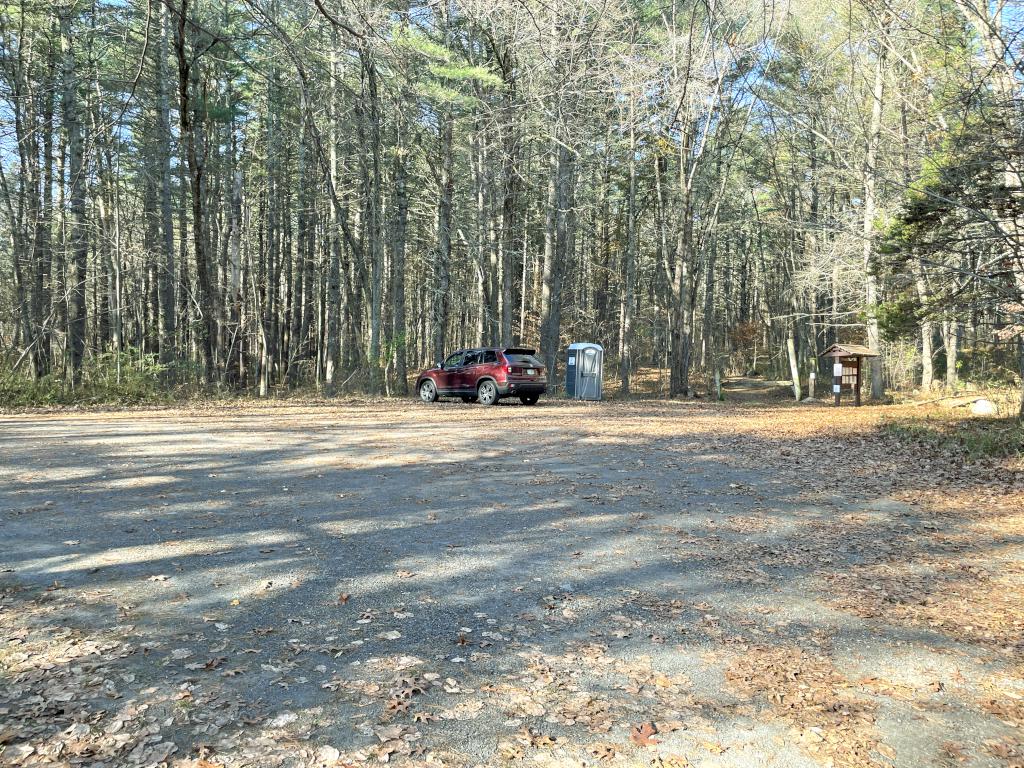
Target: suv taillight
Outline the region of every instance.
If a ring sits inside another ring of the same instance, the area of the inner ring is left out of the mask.
[[[505,366],[505,370],[507,374],[513,374],[513,369],[511,364]]]

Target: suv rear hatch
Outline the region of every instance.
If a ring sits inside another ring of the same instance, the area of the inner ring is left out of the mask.
[[[545,381],[545,369],[542,363],[535,356],[535,350],[529,349],[512,348],[503,351],[503,356],[506,360],[507,372],[509,376],[518,380],[531,381]]]

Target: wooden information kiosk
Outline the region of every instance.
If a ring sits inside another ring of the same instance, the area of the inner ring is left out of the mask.
[[[877,357],[878,353],[874,352],[866,346],[853,344],[833,344],[820,357],[833,359],[833,385],[834,405],[839,406],[841,402],[841,394],[844,389],[853,392],[855,406],[861,406],[861,373],[863,359]]]

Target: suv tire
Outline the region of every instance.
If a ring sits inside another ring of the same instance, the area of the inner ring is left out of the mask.
[[[491,406],[497,404],[499,398],[498,395],[497,385],[492,380],[484,380],[479,383],[477,390],[477,398],[480,403],[486,406]]]
[[[435,384],[431,379],[426,379],[419,385],[419,395],[421,400],[425,403],[432,403],[438,401],[438,392]]]
[[[523,405],[531,406],[536,404],[541,396],[534,394],[532,395],[521,395],[520,400]]]

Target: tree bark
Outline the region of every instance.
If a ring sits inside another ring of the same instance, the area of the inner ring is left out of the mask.
[[[391,265],[392,275],[391,296],[393,311],[391,339],[395,369],[396,393],[403,395],[408,395],[406,308],[405,286],[406,246],[409,206],[407,186],[407,157],[403,139],[400,134],[396,143],[394,175],[395,212],[391,248]]]
[[[797,357],[796,342],[796,321],[794,317],[787,324],[786,348],[788,357],[793,392],[795,401],[800,402],[802,393],[799,362]]]
[[[516,86],[509,73],[506,78],[508,90],[507,121],[504,130],[503,173],[503,190],[501,236],[501,329],[500,342],[502,346],[511,346],[513,342],[512,336],[514,308],[513,299],[513,265],[516,254],[517,242],[515,229],[517,204],[520,184],[519,178],[520,144],[516,112]]]
[[[370,332],[368,356],[370,368],[370,392],[379,393],[382,387],[380,350],[382,319],[384,257],[382,235],[382,202],[381,119],[376,62],[365,43],[360,46],[360,57],[366,82],[365,101],[365,114],[368,125],[369,159],[368,198],[366,202],[366,230],[369,241],[370,279]]]
[[[215,374],[214,353],[214,336],[216,315],[210,281],[209,265],[206,251],[204,198],[205,148],[200,148],[201,139],[197,137],[197,119],[202,117],[194,113],[191,101],[191,91],[198,80],[197,59],[187,49],[186,31],[189,27],[187,19],[189,0],[180,0],[175,45],[178,67],[179,111],[181,135],[185,146],[191,196],[193,245],[197,276],[196,300],[201,317],[196,329],[198,343],[203,362],[203,381],[208,384],[212,382]]]
[[[76,64],[73,40],[71,11],[66,8],[60,15],[61,38],[63,59],[63,91],[62,102],[68,154],[68,197],[69,215],[68,220],[71,267],[68,289],[69,295],[69,319],[68,359],[73,385],[78,386],[81,382],[86,332],[86,289],[88,246],[82,128],[78,108],[79,103]]]
[[[878,283],[872,263],[874,248],[874,223],[876,207],[877,155],[881,137],[881,128],[884,91],[884,67],[887,49],[881,44],[876,56],[871,113],[866,144],[864,175],[863,254],[863,262],[866,276],[867,334],[867,344],[874,352],[880,352],[880,336],[877,316],[878,296]],[[883,359],[879,356],[870,359],[871,398],[876,401],[884,398]]]
[[[684,135],[679,148],[680,164],[679,173],[681,202],[680,214],[671,275],[671,305],[670,312],[671,346],[670,397],[689,393],[689,360],[692,337],[690,325],[691,284],[692,190],[687,161],[691,134],[688,130]]]
[[[441,115],[440,140],[441,171],[439,182],[439,197],[437,219],[437,243],[434,258],[434,292],[432,304],[433,310],[432,315],[433,337],[432,349],[434,358],[439,361],[444,359],[447,328],[449,319],[449,295],[451,279],[450,270],[452,243],[452,222],[454,187],[454,153],[453,146],[454,118],[450,110]]]
[[[943,321],[943,334],[946,357],[945,386],[948,391],[953,392],[958,388],[958,362],[960,329],[959,322],[953,319]]]
[[[574,189],[576,173],[576,158],[572,151],[560,140],[557,148],[554,182],[553,251],[550,262],[545,265],[545,289],[547,313],[543,327],[542,346],[549,381],[557,381],[561,333],[562,290],[566,268],[573,255],[575,243],[573,227]]]
[[[626,246],[624,256],[624,276],[621,334],[621,393],[627,397],[630,393],[630,378],[633,366],[635,287],[637,276],[637,206],[636,202],[637,192],[636,157],[637,148],[634,101],[631,97],[629,106],[628,125],[629,140],[627,166],[628,181],[626,205]]]

